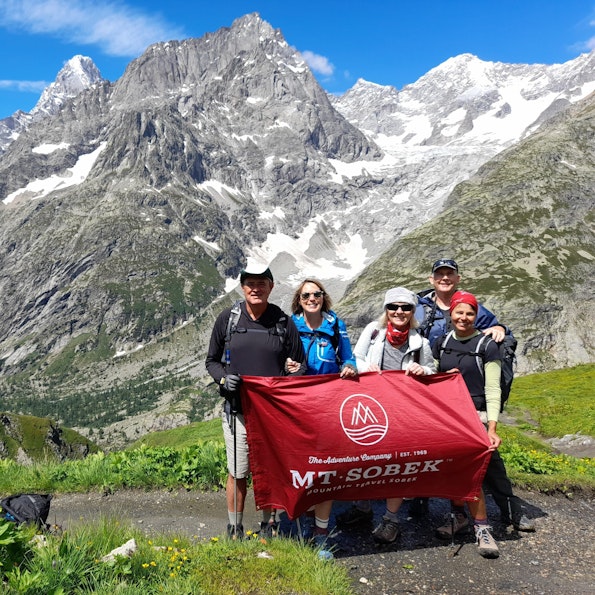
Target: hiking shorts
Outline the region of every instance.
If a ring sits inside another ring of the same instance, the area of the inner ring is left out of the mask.
[[[246,435],[246,431],[243,414],[237,414],[235,421],[235,430],[236,436],[234,450],[234,435],[230,426],[233,422],[231,415],[224,411],[222,417],[223,431],[226,448],[228,472],[237,479],[245,479],[249,474],[248,445]],[[234,474],[234,451],[236,455],[235,476]]]

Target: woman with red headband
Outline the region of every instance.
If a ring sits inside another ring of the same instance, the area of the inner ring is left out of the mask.
[[[500,407],[500,356],[497,344],[489,337],[474,328],[478,310],[478,301],[470,292],[458,291],[453,294],[450,304],[450,314],[453,330],[434,344],[433,354],[438,363],[438,371],[450,373],[460,372],[465,382],[482,421],[486,425],[490,442],[490,449],[494,451],[500,446],[501,440],[496,431]],[[483,557],[494,558],[499,556],[498,546],[490,532],[491,528],[488,523],[485,497],[482,490],[479,499],[466,503],[473,518],[478,550]],[[469,521],[465,513],[464,501],[452,501],[453,514],[449,522],[437,530],[438,537],[449,538],[469,525]],[[478,358],[477,353],[482,353],[484,357]]]

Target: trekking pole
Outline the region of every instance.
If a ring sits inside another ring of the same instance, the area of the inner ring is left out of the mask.
[[[452,510],[450,514],[451,526],[451,540],[450,553],[450,557],[453,558],[458,555],[459,551],[464,547],[462,542],[456,550],[455,547],[455,536],[454,538],[455,532],[454,530],[455,526],[455,514]]]
[[[236,396],[234,395],[232,402],[232,419],[231,417],[232,425],[233,444],[234,458],[233,472],[234,478],[233,485],[234,493],[233,497],[234,509],[234,535],[233,540],[237,539],[238,526],[237,493],[237,440],[236,429],[237,415]]]

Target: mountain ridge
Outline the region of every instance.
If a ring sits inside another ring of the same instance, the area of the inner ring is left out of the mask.
[[[94,394],[105,399],[105,409],[84,421],[133,437],[166,419],[174,425],[188,418],[192,400],[208,402],[212,391],[202,363],[215,313],[235,298],[238,273],[248,260],[269,264],[277,277],[273,300],[286,308],[295,285],[306,275],[321,276],[338,306],[355,321],[373,313],[352,306],[353,285],[366,279],[374,295],[387,273],[378,268],[398,237],[413,233],[442,212],[453,190],[497,155],[500,160],[537,121],[557,122],[595,85],[595,52],[549,71],[527,65],[520,79],[507,75],[523,93],[464,86],[459,90],[439,84],[453,65],[401,90],[359,83],[342,98],[330,98],[317,83],[300,55],[268,24],[252,13],[203,38],[155,44],[130,64],[118,82],[97,80],[63,102],[57,111],[31,123],[0,157],[0,290],[5,307],[0,319],[0,385],[12,406],[42,410],[78,428],[77,402],[91,403]],[[425,261],[460,246],[460,239],[452,237],[448,246],[438,224],[433,248],[425,248],[414,276],[405,275],[399,262],[391,264],[390,281],[418,283],[428,276]],[[554,92],[543,80],[555,75],[560,79],[577,88]],[[483,272],[470,267],[483,284],[476,287],[492,300]],[[516,321],[516,313],[494,301],[497,313]],[[491,198],[482,195],[477,208],[492,212]],[[523,367],[539,366],[522,355]],[[141,401],[154,416],[137,411]],[[160,390],[145,392],[148,383]],[[541,80],[532,88],[531,77]]]

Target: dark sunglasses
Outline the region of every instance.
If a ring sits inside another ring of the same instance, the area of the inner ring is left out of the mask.
[[[325,293],[322,291],[314,291],[316,292],[309,293],[307,292],[301,293],[301,299],[303,300],[307,300],[312,296],[317,299],[322,297]]]
[[[413,305],[409,304],[387,304],[385,309],[392,311],[396,311],[400,309],[404,312],[409,312],[413,311],[414,307]]]

